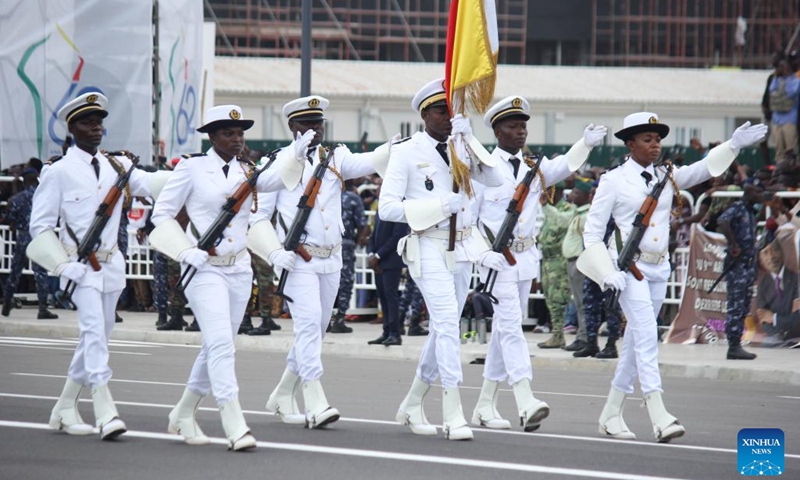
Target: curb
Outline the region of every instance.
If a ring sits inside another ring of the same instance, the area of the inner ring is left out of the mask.
[[[786,370],[777,370],[773,368],[740,368],[710,365],[692,365],[668,362],[659,362],[662,377],[683,378],[699,378],[713,380],[753,382],[800,386],[800,371]],[[405,345],[398,347],[384,347],[335,341],[337,335],[328,335],[323,341],[322,354],[353,358],[405,360],[417,361],[422,351],[422,345]],[[534,368],[577,370],[613,375],[617,364],[616,360],[581,359],[569,357],[536,355],[538,351],[534,346],[531,350],[531,360]],[[0,336],[33,336],[49,338],[76,338],[79,334],[77,325],[55,325],[39,324],[28,321],[0,320]],[[111,335],[113,340],[197,346],[201,345],[201,336],[190,332],[174,332],[144,331],[118,326]],[[269,342],[265,344],[262,337],[237,336],[235,344],[237,349],[252,351],[289,352],[293,342],[293,335],[288,332],[278,332],[269,336]],[[463,364],[481,363],[486,356],[487,346],[478,344],[461,345],[461,356]]]

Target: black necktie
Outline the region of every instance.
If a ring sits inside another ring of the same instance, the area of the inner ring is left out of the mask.
[[[227,162],[222,168],[222,170],[226,178],[227,178],[229,170],[229,165]]]
[[[99,171],[100,169],[98,160],[95,156],[91,161],[96,177],[99,181]]]
[[[650,185],[649,184],[652,178],[652,176],[649,172],[645,171],[644,170],[641,174],[641,175],[645,180],[646,184]]]
[[[510,159],[509,157],[509,164],[510,162],[513,167],[513,171],[515,179],[516,178],[520,165],[520,161],[519,159],[515,157],[511,157]]]
[[[447,143],[443,142],[437,144],[436,149],[439,153],[447,165],[449,166],[449,161],[447,153]]]
[[[307,152],[307,159],[312,166],[313,164],[313,156],[312,156],[315,150],[317,150],[317,147],[311,147]]]

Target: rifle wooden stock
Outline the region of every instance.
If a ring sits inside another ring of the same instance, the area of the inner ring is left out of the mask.
[[[513,266],[517,263],[515,258],[508,247],[506,247],[502,252],[503,255],[509,264],[509,265]]]
[[[522,212],[525,202],[530,191],[529,186],[524,183],[520,183],[515,190],[515,192],[512,198],[513,200],[517,201],[516,210],[518,213]]]
[[[95,252],[91,252],[88,257],[87,260],[94,272],[95,271],[100,271],[101,267],[99,262],[96,256]]]
[[[632,263],[629,269],[630,273],[632,273],[636,279],[638,281],[642,281],[644,277],[640,270],[638,268],[635,263]]]
[[[302,244],[299,244],[295,251],[305,262],[310,262],[312,258],[310,254],[307,251]]]

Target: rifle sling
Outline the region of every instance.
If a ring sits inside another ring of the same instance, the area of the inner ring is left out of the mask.
[[[495,236],[488,227],[484,223],[483,228],[488,240],[489,240],[489,243],[493,245],[495,241]]]

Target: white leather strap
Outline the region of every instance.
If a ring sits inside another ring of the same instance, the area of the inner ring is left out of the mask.
[[[99,263],[106,263],[110,261],[118,250],[116,245],[110,250],[99,250],[95,251],[95,255]],[[70,257],[71,256],[77,254],[77,249],[70,245],[64,245],[64,249]]]
[[[417,232],[417,236],[424,237],[433,238],[445,240],[449,240],[449,230],[439,229],[430,229],[422,232]],[[456,241],[461,241],[468,238],[472,235],[472,228],[466,228],[462,229],[456,230]]]
[[[331,248],[319,247],[304,244],[303,247],[310,256],[314,257],[321,258],[325,259],[330,257],[341,250],[341,244],[338,244]]]
[[[526,251],[532,248],[536,243],[536,239],[532,237],[519,240],[514,240],[509,248],[510,251],[518,253]]]
[[[668,251],[666,250],[662,252],[651,252],[641,251],[638,255],[636,260],[645,263],[657,265],[664,263],[668,256]]]
[[[209,265],[216,266],[230,266],[234,265],[237,261],[241,259],[247,254],[247,250],[245,249],[240,251],[235,254],[231,254],[219,256],[209,256],[207,262]]]

